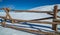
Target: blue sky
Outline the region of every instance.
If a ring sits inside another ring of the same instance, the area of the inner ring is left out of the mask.
[[[0,0],[0,8],[5,7],[9,7],[13,9],[19,9],[24,10],[29,9],[40,6],[49,5],[56,4],[60,4],[60,0]]]

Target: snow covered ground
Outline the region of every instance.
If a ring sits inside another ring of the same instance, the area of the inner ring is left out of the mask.
[[[27,12],[20,12],[20,13],[19,12],[16,12],[16,13],[15,12],[11,12],[9,13],[13,19],[14,18],[15,19],[31,20],[31,19],[45,18],[45,17],[50,17],[51,15],[49,15],[44,13],[27,13]],[[25,34],[25,35],[35,35],[35,34],[27,33],[27,32],[17,31],[17,30],[14,30],[9,28],[4,28],[0,26],[0,31],[2,31],[0,32],[1,33],[1,35],[19,35],[20,34],[20,35],[24,35]],[[40,11],[43,11],[44,10],[44,11],[52,11],[53,10],[54,5],[39,6],[39,7],[35,7],[36,8],[28,9],[28,10],[40,10]],[[40,25],[40,26],[48,26],[48,27],[53,27],[50,24],[37,24],[37,23],[29,23],[29,24],[33,24],[34,25],[35,24],[35,25]],[[39,28],[39,29],[45,29],[46,30],[54,31],[49,28],[40,27],[39,26],[37,27],[37,26],[32,26],[36,28]],[[19,25],[18,24],[14,24],[15,26],[18,25],[18,26],[31,27],[28,25],[19,24]],[[2,11],[0,12],[0,16],[5,16],[6,14],[5,12],[3,12]],[[58,4],[58,9],[60,9],[60,4]],[[45,21],[49,21],[52,22],[52,19],[51,20],[49,19],[49,20],[45,20]],[[13,25],[11,23],[7,23],[8,25]],[[60,25],[57,26],[58,28],[60,28]],[[59,15],[60,16],[60,12],[57,15]],[[32,29],[32,28],[28,28],[28,29]],[[60,32],[60,30],[58,30]],[[35,29],[35,30],[37,30]],[[23,33],[25,33],[23,34]],[[22,27],[23,28],[23,27]],[[43,31],[43,30],[42,30]],[[3,34],[4,33],[4,34]]]

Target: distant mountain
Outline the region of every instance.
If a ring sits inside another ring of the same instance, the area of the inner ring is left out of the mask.
[[[28,10],[30,10],[41,11],[53,11],[55,5],[46,5],[44,6],[39,6]],[[58,8],[59,10],[60,8],[60,4],[57,4]],[[60,12],[56,15],[60,16]]]
[[[39,6],[28,10],[32,10],[41,11],[52,11],[55,5],[47,5],[43,6]],[[57,4],[58,8],[59,10],[60,8],[60,4]]]

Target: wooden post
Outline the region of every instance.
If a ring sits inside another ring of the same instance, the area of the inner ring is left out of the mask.
[[[57,13],[58,9],[57,11],[57,6],[58,5],[54,6],[54,12],[53,17],[53,21],[54,23],[57,18]],[[57,31],[57,24],[52,24],[52,29],[56,31]]]
[[[13,24],[14,22],[9,14],[9,9],[8,8],[4,8],[4,9],[6,13],[6,17],[7,19],[11,19]]]
[[[2,27],[6,27],[6,23],[4,19],[3,22],[1,22]]]

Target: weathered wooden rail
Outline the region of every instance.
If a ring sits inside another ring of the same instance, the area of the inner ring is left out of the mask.
[[[4,20],[5,21],[1,22],[1,24],[4,28],[6,25],[6,20],[11,20],[12,22],[11,23],[15,24],[13,23],[25,22],[37,23],[42,24],[40,23],[45,24],[52,24],[52,30],[54,30],[54,32],[44,32],[37,30],[31,30],[27,29],[23,28],[25,29],[21,28],[17,28],[13,26],[7,26],[8,28],[12,28],[18,30],[22,30],[34,33],[42,34],[51,35],[57,35],[57,31],[58,33],[57,29],[57,25],[60,24],[60,20],[56,19],[59,18],[60,18],[60,16],[57,16],[57,14],[60,10],[60,8],[59,10],[57,4],[55,7],[54,5],[54,10],[52,11],[39,11],[27,10],[12,10],[8,8],[0,8],[0,10],[5,10],[6,14],[6,16],[0,16],[0,18],[3,18]],[[45,13],[49,15],[52,15],[54,17],[50,17],[38,19],[28,20],[23,20],[19,19],[21,20],[15,19],[14,19],[10,16],[9,12],[12,12],[10,11],[17,12],[30,12],[41,13]],[[48,19],[53,19],[53,21],[51,22],[46,22],[40,20],[47,20]]]

